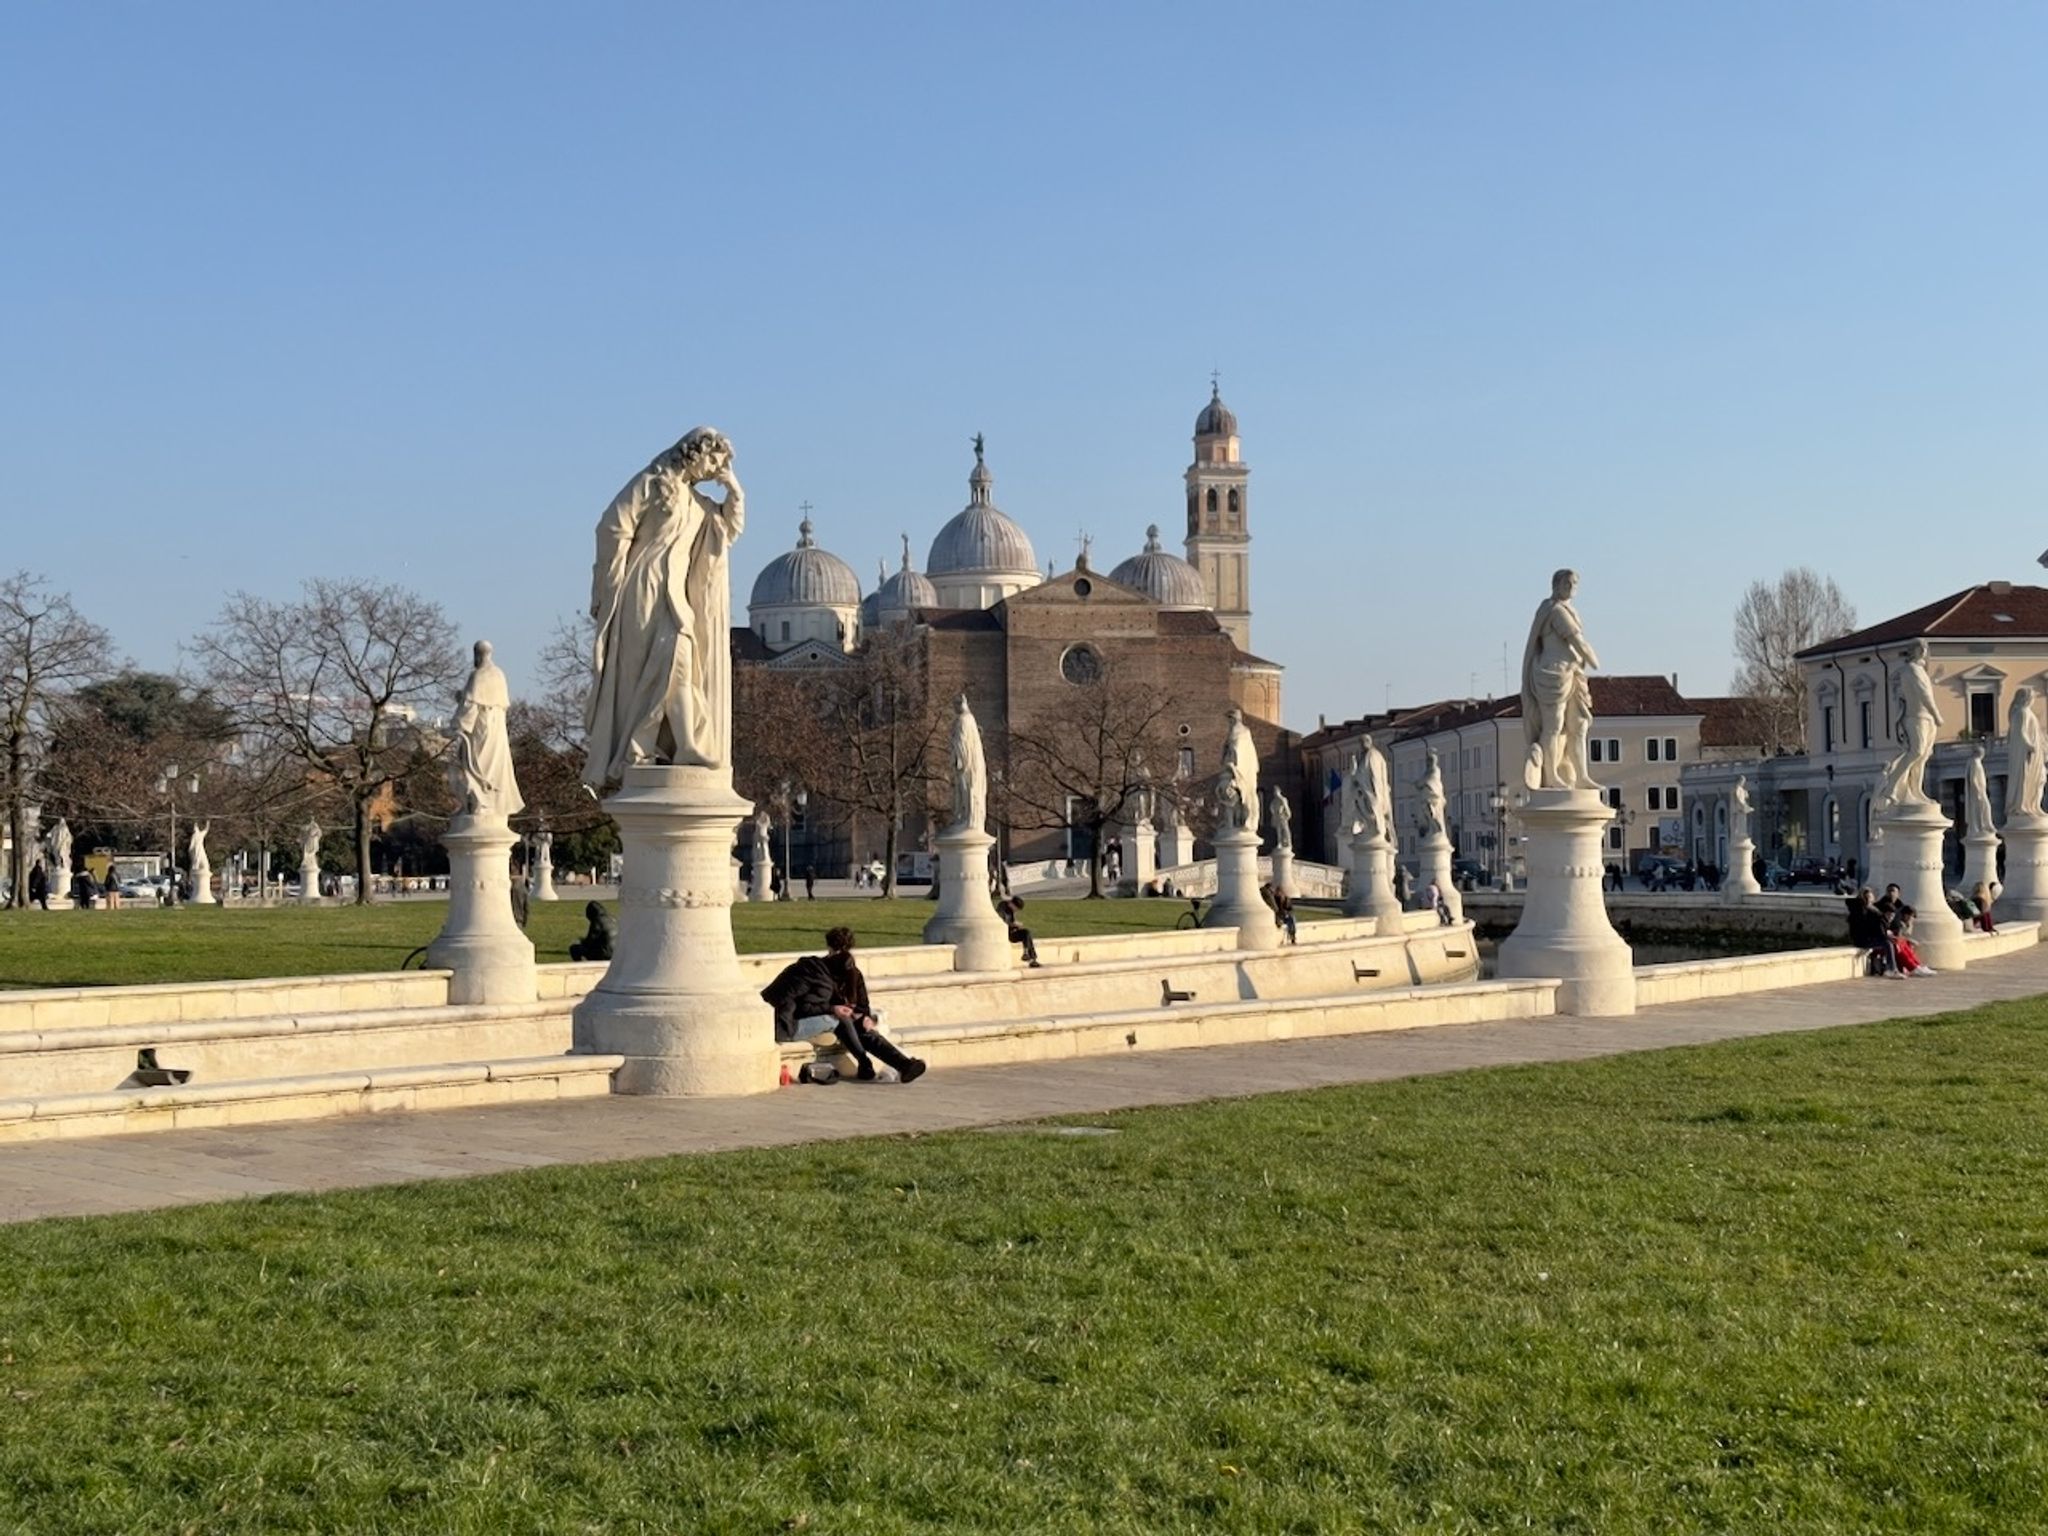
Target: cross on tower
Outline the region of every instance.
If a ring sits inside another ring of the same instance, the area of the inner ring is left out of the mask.
[[[814,509],[812,504],[807,500],[799,503],[799,510],[807,518]]]
[[[1076,534],[1079,552],[1078,564],[1085,566],[1089,556],[1092,545],[1092,536],[1084,529],[1079,529]]]

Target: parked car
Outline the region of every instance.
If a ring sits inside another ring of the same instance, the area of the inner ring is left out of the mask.
[[[1462,889],[1484,882],[1487,878],[1486,873],[1477,861],[1463,857],[1455,857],[1452,862],[1452,870],[1453,882]]]
[[[1656,890],[1688,888],[1692,880],[1692,868],[1688,862],[1678,857],[1658,854],[1645,854],[1639,857],[1635,873],[1649,889]]]

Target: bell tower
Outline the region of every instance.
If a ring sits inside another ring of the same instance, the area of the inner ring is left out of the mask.
[[[1199,414],[1194,429],[1194,461],[1186,471],[1187,501],[1186,558],[1202,575],[1210,609],[1241,651],[1250,652],[1248,468],[1242,463],[1237,418],[1220,399],[1220,382],[1212,375],[1212,397]]]

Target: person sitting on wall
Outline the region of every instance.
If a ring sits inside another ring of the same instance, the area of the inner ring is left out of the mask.
[[[573,962],[609,961],[613,958],[616,936],[616,922],[597,901],[586,903],[585,913],[588,925],[585,936],[570,945],[570,957]]]
[[[1996,932],[1992,911],[1996,894],[1988,882],[1979,881],[1974,888],[1972,896],[1973,911],[1970,918],[1972,925],[1987,933]]]
[[[1022,945],[1022,955],[1027,966],[1039,968],[1040,964],[1031,930],[1021,924],[1020,918],[1025,899],[1013,893],[997,904],[996,911],[1006,924],[1008,942]]]
[[[1911,906],[1902,902],[1896,910],[1889,923],[1889,935],[1901,974],[1911,976],[1933,976],[1938,972],[1921,962],[1911,941],[1915,912]]]
[[[924,1061],[906,1055],[880,1033],[862,973],[852,957],[856,942],[852,929],[839,925],[826,933],[827,955],[802,957],[778,974],[760,996],[775,1009],[775,1034],[778,1041],[805,1040],[832,1033],[857,1062],[857,1077],[872,1082],[879,1076],[871,1058],[878,1057],[907,1085],[928,1070]]]
[[[1872,973],[1887,976],[1902,976],[1897,951],[1891,937],[1888,916],[1878,907],[1869,888],[1865,887],[1846,903],[1851,943],[1869,953]]]

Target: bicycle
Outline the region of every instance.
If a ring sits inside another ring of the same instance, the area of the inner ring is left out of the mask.
[[[1189,899],[1189,911],[1180,914],[1175,923],[1175,929],[1184,931],[1203,927],[1202,897],[1196,896]]]

